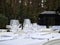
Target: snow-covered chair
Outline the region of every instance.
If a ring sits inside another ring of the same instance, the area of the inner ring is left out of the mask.
[[[38,28],[39,31],[44,31],[46,28],[46,26],[44,25],[39,25]]]
[[[51,32],[52,31],[51,27],[47,28],[46,27],[45,25],[38,25],[37,29],[38,29],[39,32],[49,32],[50,31]]]
[[[31,27],[32,29],[32,24],[30,20],[31,19],[24,19],[23,26],[23,31],[28,32],[32,30]]]
[[[30,25],[31,24],[31,20],[29,19],[24,19],[23,26],[27,25],[26,24]]]
[[[19,25],[19,20],[10,20],[10,25]]]
[[[40,25],[39,25],[37,29],[38,29],[39,32],[47,32],[54,33],[58,33],[60,29],[60,26],[49,26],[49,28],[46,28],[46,26]]]
[[[37,23],[33,23],[32,26],[32,30],[36,32],[40,30],[41,30],[40,24],[39,26]]]
[[[6,29],[7,28],[12,32],[16,32],[20,29],[22,29],[21,24],[20,25],[19,20],[10,20],[10,25],[6,25]]]
[[[32,25],[32,29],[36,31],[38,30],[38,26],[37,23],[33,23]]]
[[[52,30],[60,30],[60,26],[52,26]]]

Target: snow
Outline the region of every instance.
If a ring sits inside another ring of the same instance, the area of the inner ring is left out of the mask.
[[[39,14],[56,14],[56,12],[54,11],[45,11],[41,13]]]
[[[24,24],[24,26],[22,30],[19,31],[21,32],[16,31],[18,32],[13,32],[16,30],[14,29],[14,31],[10,32],[1,32],[0,35],[0,45],[42,45],[50,40],[60,39],[60,33],[56,32],[55,34],[54,31],[55,27],[53,25],[52,27],[48,29],[48,28],[45,27],[47,26],[43,26],[36,24],[38,23],[32,23],[34,24],[30,23],[28,24]],[[52,12],[48,11],[48,13],[52,13],[51,14],[55,12]],[[58,26],[55,28],[59,30],[57,27],[58,27]],[[14,28],[15,24],[13,27]],[[47,11],[46,10],[46,12],[47,12]],[[15,26],[15,28],[16,28],[16,27]],[[53,31],[53,32],[52,33],[52,31]]]
[[[40,33],[37,32],[37,33],[30,33],[29,34],[28,33],[24,35],[18,35],[17,38],[11,40],[3,40],[4,41],[0,40],[0,45],[37,45],[38,44],[38,45],[43,45],[43,43],[48,42],[50,40],[60,39],[60,34],[59,33],[48,33],[48,32],[40,32]],[[5,34],[9,34],[10,36],[14,34],[8,33],[6,32]],[[3,34],[4,34],[4,33]],[[11,34],[11,35],[10,34]],[[15,37],[16,37],[16,36]]]

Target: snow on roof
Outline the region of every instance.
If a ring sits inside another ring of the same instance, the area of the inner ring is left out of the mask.
[[[54,11],[45,11],[41,13],[39,14],[56,14],[56,12]]]

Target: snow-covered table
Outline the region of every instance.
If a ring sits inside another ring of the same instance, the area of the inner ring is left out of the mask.
[[[11,40],[0,42],[0,45],[37,45],[37,44],[41,45],[48,40],[39,40],[27,39],[13,39],[15,40]]]
[[[19,36],[18,35],[16,39],[11,39],[11,40],[4,40],[4,41],[2,41],[0,40],[0,45],[42,45],[50,40],[60,39],[60,34],[59,33],[52,33],[50,34],[50,33],[42,33],[42,32],[41,33],[32,33],[33,34],[29,33],[29,34],[28,33],[24,35],[19,35]],[[8,34],[7,32],[6,34]],[[10,34],[10,33],[9,33]],[[12,35],[12,34],[11,35]],[[29,34],[30,34],[30,35]],[[16,37],[16,36],[15,37]]]

